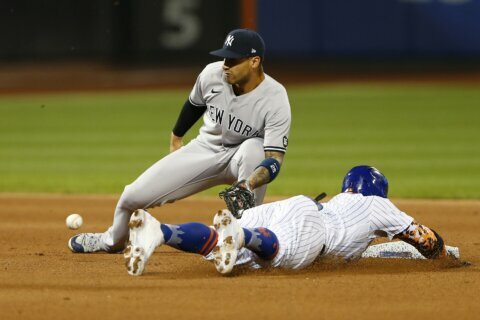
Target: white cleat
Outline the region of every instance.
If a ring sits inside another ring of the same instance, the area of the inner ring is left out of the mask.
[[[74,236],[70,238],[68,242],[68,246],[72,252],[77,253],[89,253],[103,251],[107,251],[102,245],[101,241],[102,233],[82,233]]]
[[[128,273],[133,276],[138,276],[143,273],[148,260],[158,246],[164,244],[164,239],[160,222],[143,209],[137,209],[132,215],[128,225],[130,230],[129,241],[124,252],[125,263]]]
[[[227,274],[232,271],[236,261],[239,250],[244,246],[244,234],[243,230],[237,222],[235,217],[227,210],[225,209],[220,211],[215,215],[213,223],[219,237],[218,240],[217,245],[213,250],[213,258],[215,266],[218,272],[222,274]]]

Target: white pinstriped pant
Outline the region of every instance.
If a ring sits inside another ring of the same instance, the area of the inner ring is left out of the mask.
[[[275,233],[279,242],[279,250],[275,258],[271,262],[263,261],[251,251],[245,248],[241,249],[236,264],[249,264],[253,267],[258,268],[267,265],[290,269],[298,269],[303,268],[309,265],[318,257],[325,245],[325,225],[322,214],[317,205],[312,199],[305,196],[297,196],[288,199],[256,207],[245,211],[239,223],[242,227],[251,229],[261,227],[267,228]]]

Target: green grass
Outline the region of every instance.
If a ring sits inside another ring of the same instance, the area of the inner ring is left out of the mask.
[[[293,118],[289,149],[280,176],[270,187],[269,194],[288,195],[303,193],[313,195],[323,191],[333,194],[339,191],[341,180],[350,167],[360,164],[376,165],[390,180],[390,195],[396,197],[461,198],[480,198],[480,89],[473,86],[350,84],[325,84],[314,86],[288,88]],[[169,134],[189,90],[165,91],[23,95],[0,96],[0,192],[118,193],[152,163],[168,153]],[[187,139],[195,137],[198,125],[187,134]],[[218,187],[205,193],[213,195],[222,188]]]

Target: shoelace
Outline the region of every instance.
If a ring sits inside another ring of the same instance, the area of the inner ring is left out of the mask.
[[[99,238],[97,235],[93,234],[85,234],[84,238],[83,236],[82,244],[84,247],[88,247],[93,249],[97,249],[99,240]]]

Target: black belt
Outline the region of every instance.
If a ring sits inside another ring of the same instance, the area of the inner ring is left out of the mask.
[[[319,256],[321,256],[325,253],[326,245],[324,244],[319,254]]]
[[[316,202],[320,202],[321,200],[327,196],[328,195],[324,192],[321,193],[314,198],[314,199]]]
[[[317,197],[316,196],[314,200],[317,205],[319,211],[320,211],[324,208],[322,204],[319,202],[324,198],[325,198],[327,194],[325,192],[321,192]],[[325,253],[326,247],[325,243],[322,247],[321,252],[320,250],[319,256],[321,256]]]
[[[322,192],[322,193],[318,195],[318,196],[314,198],[314,200],[317,205],[319,211],[321,211],[323,209],[323,205],[319,202],[324,198],[325,198],[327,194],[324,192]]]
[[[323,206],[319,201],[323,199],[326,195],[325,191],[324,193],[323,191],[322,193],[317,196],[318,197],[312,198],[308,196],[306,197],[310,199],[317,205],[319,211],[321,211],[323,208]]]

